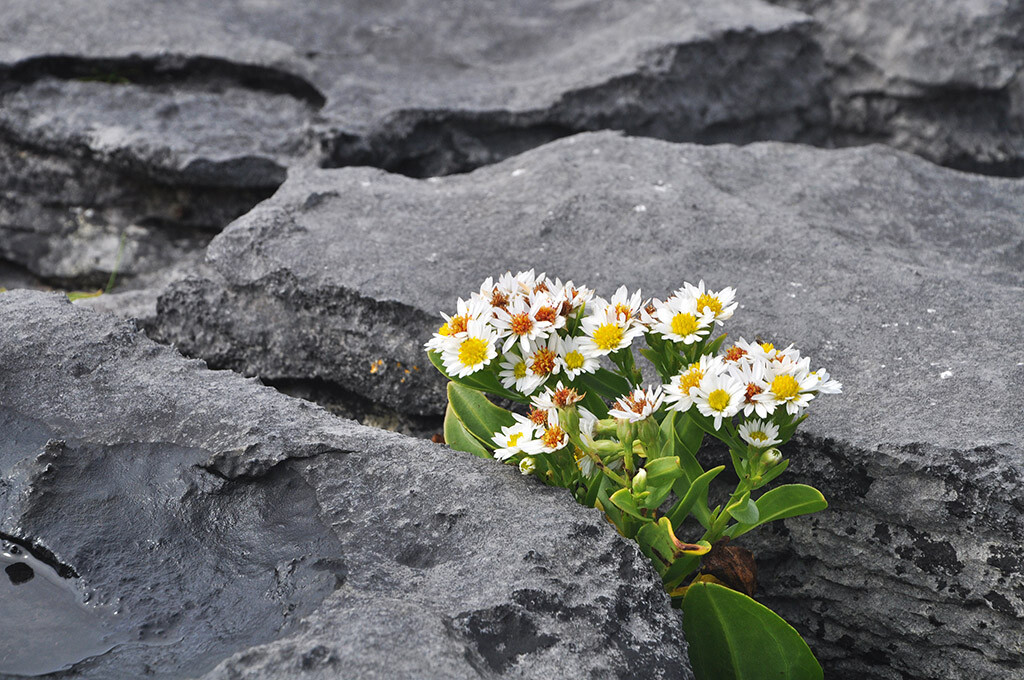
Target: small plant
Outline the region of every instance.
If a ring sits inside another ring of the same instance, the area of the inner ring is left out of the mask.
[[[781,618],[749,597],[756,587],[752,555],[729,542],[769,522],[827,508],[821,492],[803,484],[784,484],[763,492],[789,465],[778,447],[789,441],[817,395],[841,392],[841,385],[794,348],[740,339],[725,347],[725,334],[712,337],[737,308],[732,287],[714,291],[687,283],[665,300],[643,301],[639,291],[630,296],[624,285],[607,301],[586,288],[530,272],[487,279],[468,301],[462,298],[426,346],[431,362],[450,380],[443,434],[452,448],[517,465],[522,473],[570,490],[581,504],[601,509],[622,535],[635,540],[659,572],[674,604],[683,608],[691,661],[698,678],[821,678],[822,670],[801,637]],[[698,459],[705,434],[726,446],[737,482],[730,495],[712,493],[711,485],[727,466],[705,469]],[[651,364],[646,375],[657,380],[647,388],[634,349]],[[485,393],[516,406],[511,411],[489,400]]]

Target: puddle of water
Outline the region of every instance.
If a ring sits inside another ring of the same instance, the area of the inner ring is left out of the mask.
[[[128,639],[123,631],[118,631],[119,617],[107,609],[86,604],[74,581],[62,578],[53,568],[35,558],[22,547],[0,540],[0,675],[37,676],[64,670],[83,660],[106,652]]]

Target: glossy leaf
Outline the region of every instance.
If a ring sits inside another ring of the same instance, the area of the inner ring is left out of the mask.
[[[701,541],[696,544],[683,543],[676,538],[671,524],[667,518],[663,517],[656,523],[645,524],[637,533],[636,539],[643,553],[651,559],[657,570],[663,576],[668,572],[678,558],[685,556],[697,556],[705,554],[711,550],[711,544],[705,541]]]
[[[735,504],[727,508],[727,512],[740,523],[755,524],[759,521],[759,509],[756,503],[749,496],[748,492]]]
[[[468,432],[462,422],[458,419],[449,403],[447,408],[443,426],[445,441],[451,448],[469,453],[482,458],[493,458],[492,454],[482,445],[478,439]]]
[[[659,486],[670,484],[676,479],[683,475],[680,465],[678,457],[663,457],[648,461],[645,466],[647,482],[648,485]]]
[[[504,427],[513,425],[516,421],[510,412],[493,404],[480,391],[449,381],[447,388],[449,407],[464,426],[469,433],[475,436],[488,448],[494,448],[493,436]]]
[[[737,524],[726,533],[734,538],[739,536],[759,526],[771,521],[812,513],[827,508],[827,503],[821,492],[810,486],[799,484],[791,484],[778,487],[765,493],[756,501],[759,517],[755,522]]]
[[[593,390],[597,394],[606,399],[615,399],[627,393],[632,389],[627,380],[624,378],[603,368],[599,368],[595,373],[580,375],[578,379],[590,390]]]
[[[680,499],[667,515],[673,526],[679,527],[693,508],[698,499],[705,498],[708,486],[714,478],[724,470],[726,466],[719,466],[704,473],[695,480],[684,491],[678,480],[676,484],[676,492]],[[709,515],[707,507],[703,504],[703,513],[695,513],[696,518],[707,528],[706,519]],[[700,517],[706,517],[703,522]]]
[[[698,582],[688,588],[682,604],[684,632],[688,643],[690,660],[697,680],[823,680],[823,671],[806,643],[791,625],[776,614],[746,595],[714,583]]]
[[[611,502],[623,512],[629,515],[645,522],[653,522],[653,520],[643,515],[640,511],[630,490],[621,488],[610,496]]]

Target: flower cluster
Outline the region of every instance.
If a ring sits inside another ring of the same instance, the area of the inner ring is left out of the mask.
[[[766,449],[781,443],[779,427],[800,416],[817,394],[839,393],[842,386],[823,369],[811,370],[810,360],[791,345],[784,349],[740,339],[726,348],[711,340],[713,332],[731,318],[737,306],[733,287],[712,291],[702,280],[696,285],[686,283],[666,299],[643,299],[639,290],[631,294],[623,285],[608,300],[595,295],[591,289],[530,271],[489,278],[466,300],[460,298],[454,315],[442,314],[444,321],[425,347],[439,356],[445,372],[454,379],[463,379],[483,371],[493,373],[508,397],[530,398],[530,415],[515,414],[516,423],[496,432],[491,443],[499,460],[550,453],[570,446],[570,437],[561,424],[551,400],[564,390],[571,390],[578,401],[587,390],[586,376],[597,373],[603,363],[625,378],[631,389],[615,397],[606,416],[635,423],[670,410],[682,413],[695,410],[717,431],[725,427],[753,448]],[[634,368],[632,348],[639,338],[644,338],[664,383],[642,389],[642,374]],[[596,422],[595,414],[581,407],[580,424]],[[580,468],[591,468],[588,457],[584,456]],[[774,418],[779,411],[789,418]]]

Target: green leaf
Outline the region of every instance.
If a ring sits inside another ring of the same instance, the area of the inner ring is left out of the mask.
[[[608,407],[598,394],[588,389],[581,382],[578,386],[574,384],[583,396],[582,405],[600,420],[608,417]]]
[[[728,507],[727,510],[731,516],[741,523],[748,524],[756,524],[759,519],[759,509],[756,503],[749,496],[749,492],[736,503],[732,506]]]
[[[592,390],[600,396],[606,399],[615,399],[629,392],[632,388],[626,379],[603,368],[599,368],[594,374],[583,374],[579,376],[579,380],[586,386],[588,390]]]
[[[449,407],[468,432],[476,437],[487,447],[493,449],[495,445],[493,438],[494,434],[500,432],[501,428],[513,425],[516,421],[510,412],[493,404],[479,391],[454,382],[449,382],[447,388]]]
[[[428,351],[428,358],[437,370],[451,381],[479,391],[482,391],[522,403],[528,403],[530,399],[523,395],[509,390],[504,387],[490,368],[486,368],[475,373],[461,378],[449,375],[444,368],[440,353],[433,351]]]
[[[726,334],[722,334],[709,343],[707,344],[702,353],[705,354],[709,354],[713,355],[717,353],[726,338]]]
[[[771,521],[812,513],[826,508],[828,504],[821,492],[811,486],[799,484],[791,484],[778,487],[763,494],[756,502],[759,518],[753,522],[744,522],[730,528],[729,534],[734,538],[739,536],[759,526]]]
[[[653,519],[642,515],[630,490],[621,488],[610,496],[610,501],[621,510],[627,514],[645,522],[653,522]]]
[[[453,449],[470,453],[481,458],[493,458],[492,454],[482,445],[478,439],[468,432],[460,420],[456,416],[449,402],[444,421],[443,430],[446,443]]]
[[[659,574],[663,576],[668,572],[678,558],[685,556],[698,556],[707,553],[712,547],[707,541],[702,541],[697,544],[689,544],[680,542],[675,536],[671,524],[667,518],[663,517],[656,523],[645,524],[637,533],[636,538],[642,552],[651,560]]]
[[[805,641],[787,622],[770,610],[746,595],[717,584],[701,582],[690,586],[683,601],[683,627],[689,647],[690,660],[697,680],[823,680],[823,671]]]
[[[706,472],[693,481],[685,491],[681,487],[680,480],[676,482],[676,493],[681,499],[672,509],[667,516],[674,527],[679,527],[699,499],[706,498],[707,489],[712,480],[725,469],[725,466],[719,466]],[[698,507],[703,508],[703,513],[694,513],[696,518],[707,528],[708,511],[706,504]]]
[[[647,482],[648,486],[661,486],[672,483],[676,479],[682,476],[683,474],[678,457],[661,457],[647,462],[645,466]]]

